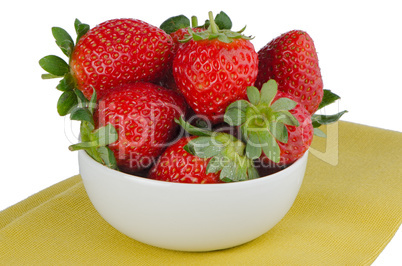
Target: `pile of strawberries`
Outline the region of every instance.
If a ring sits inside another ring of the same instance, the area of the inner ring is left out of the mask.
[[[69,146],[70,150],[84,150],[95,160],[114,169],[159,180],[190,183],[214,183],[240,181],[257,178],[282,169],[292,164],[308,150],[314,134],[324,136],[319,126],[337,121],[345,111],[329,116],[316,114],[317,110],[340,98],[329,90],[324,90],[317,55],[313,41],[306,32],[298,30],[290,31],[274,39],[257,52],[254,48],[251,37],[243,35],[243,30],[236,32],[231,30],[232,22],[223,11],[214,16],[211,11],[204,25],[199,26],[196,17],[189,19],[182,15],[167,19],[159,28],[137,19],[115,19],[104,22],[91,29],[88,25],[75,20],[77,38],[75,42],[66,31],[58,27],[51,28],[57,44],[69,59],[68,63],[60,57],[53,55],[43,57],[38,63],[47,72],[42,78],[62,78],[56,88],[62,92],[57,105],[60,116],[70,115],[70,119],[81,121],[80,134],[82,142]]]

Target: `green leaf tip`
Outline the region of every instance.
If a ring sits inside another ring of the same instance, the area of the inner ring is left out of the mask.
[[[77,44],[83,35],[84,35],[90,30],[90,26],[87,24],[83,23],[82,24],[80,20],[76,19],[75,19],[74,23],[74,27],[77,35],[76,42]]]
[[[44,70],[53,75],[57,77],[62,77],[66,74],[69,73],[70,69],[69,65],[61,58],[55,55],[49,55],[44,57],[39,60],[39,64]]]
[[[344,114],[348,112],[347,109],[336,114],[330,115],[325,115],[313,114],[312,117],[312,123],[314,128],[317,128],[321,126],[322,125],[326,125],[337,122]]]
[[[341,99],[339,98],[341,97],[331,91],[326,89],[324,89],[323,98],[318,108],[318,109],[322,109],[322,108],[331,104],[337,100]]]

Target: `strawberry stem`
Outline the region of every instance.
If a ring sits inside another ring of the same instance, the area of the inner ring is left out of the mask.
[[[191,19],[191,24],[192,28],[198,27],[198,18],[196,16],[192,16]]]
[[[210,22],[210,26],[211,30],[212,33],[217,34],[219,33],[218,28],[214,20],[213,14],[212,11],[209,11],[208,13]]]

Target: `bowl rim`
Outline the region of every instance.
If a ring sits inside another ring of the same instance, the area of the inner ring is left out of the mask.
[[[135,182],[148,183],[153,185],[164,186],[188,187],[207,188],[217,188],[243,186],[247,184],[250,185],[256,185],[259,183],[264,182],[268,180],[273,180],[285,177],[287,172],[291,172],[301,164],[308,160],[309,149],[303,155],[303,156],[298,159],[291,165],[273,174],[253,179],[243,181],[223,183],[209,183],[207,184],[189,183],[169,182],[167,181],[156,180],[127,173],[112,169],[98,162],[88,155],[88,153],[84,150],[78,150],[79,156],[82,156],[84,160],[89,161],[92,165],[96,165],[97,167],[102,169],[108,173],[113,174],[117,174],[118,178],[126,180],[130,182]],[[81,169],[80,172],[81,175]]]

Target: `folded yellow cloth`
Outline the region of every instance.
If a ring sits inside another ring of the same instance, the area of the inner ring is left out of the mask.
[[[42,191],[0,213],[0,265],[366,265],[372,263],[396,232],[402,221],[402,133],[390,131],[345,122],[341,122],[327,128],[328,139],[315,138],[309,159],[306,175],[299,194],[292,208],[282,221],[266,234],[251,242],[234,248],[219,251],[199,253],[190,253],[165,250],[146,245],[124,236],[104,221],[93,207],[86,194],[80,176],[74,176]]]

